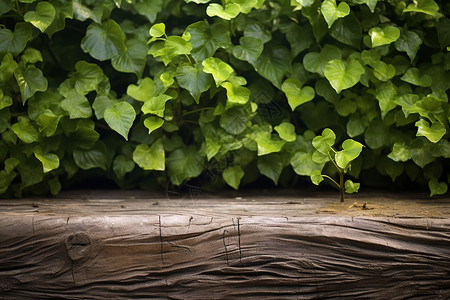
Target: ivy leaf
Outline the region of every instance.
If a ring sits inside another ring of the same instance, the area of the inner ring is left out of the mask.
[[[400,79],[404,81],[418,86],[425,87],[431,86],[432,82],[432,79],[430,75],[426,74],[419,74],[421,73],[419,69],[417,68],[411,68],[406,71],[406,72]]]
[[[12,1],[8,0],[1,0],[0,3],[0,16],[8,12],[14,7],[14,3]],[[1,195],[1,191],[0,193]]]
[[[351,87],[355,85],[360,81],[361,75],[365,73],[365,71],[361,64],[356,60],[350,59],[347,63],[339,59],[334,59],[327,63],[324,70],[324,74],[334,89],[339,93],[343,90]]]
[[[234,71],[232,67],[218,58],[211,57],[206,59],[202,62],[203,68],[204,66],[203,71],[206,73],[212,74],[213,77],[217,86],[218,86],[224,81],[228,79],[228,78],[233,72]]]
[[[87,28],[85,37],[81,40],[81,47],[84,52],[88,53],[97,60],[104,61],[122,54],[126,48],[124,40],[124,34],[118,24],[111,19],[110,19],[101,24],[91,23]]]
[[[52,23],[47,27],[45,31],[49,38],[51,38],[54,33],[59,31],[65,28],[65,19],[67,18],[72,19],[73,17],[73,12],[75,4],[76,3],[68,2],[60,2],[52,1],[52,4],[55,9],[55,16]]]
[[[88,100],[85,96],[79,94],[75,91],[71,91],[66,94],[64,99],[61,103],[61,107],[67,112],[69,113],[70,119],[83,118],[89,118],[92,114],[92,110]]]
[[[398,51],[401,51],[406,52],[412,62],[414,59],[422,43],[422,39],[420,38],[418,34],[413,31],[404,31],[400,36],[395,43],[395,46]]]
[[[24,189],[28,187],[36,184],[42,182],[44,175],[41,165],[38,160],[31,156],[16,167],[18,168],[21,178],[21,189]]]
[[[220,126],[227,132],[231,134],[236,135],[240,134],[245,131],[251,118],[251,116],[244,110],[237,107],[233,107],[224,112],[220,117]]]
[[[296,137],[295,129],[294,125],[288,122],[283,122],[277,126],[274,127],[275,131],[279,134],[280,138],[288,142],[292,142],[295,141],[297,136]]]
[[[77,166],[84,170],[95,168],[100,168],[106,171],[107,167],[107,163],[106,159],[107,155],[107,150],[105,145],[102,142],[98,141],[92,148],[88,149],[75,149],[73,152],[73,157],[75,162]]]
[[[277,184],[280,176],[283,169],[282,159],[280,155],[277,153],[274,153],[270,154],[258,157],[257,163],[257,167],[261,174],[269,178],[276,184]]]
[[[43,58],[41,53],[40,51],[33,48],[28,48],[22,53],[21,57],[21,61],[25,62],[27,64],[33,64],[39,62],[43,62]]]
[[[127,102],[123,101],[124,102],[118,102],[113,105],[105,110],[104,118],[109,127],[117,132],[125,138],[125,140],[128,140],[128,133],[136,117],[136,113],[132,105]]]
[[[313,147],[319,151],[321,153],[327,156],[329,152],[330,151],[331,151],[336,139],[336,135],[335,134],[331,129],[327,128],[325,128],[322,133],[321,135],[315,137],[312,142]]]
[[[148,49],[146,43],[137,38],[126,40],[126,46],[124,51],[120,55],[113,57],[111,61],[112,65],[117,71],[130,73],[134,73],[138,75],[142,74],[144,68],[146,63]]]
[[[11,97],[7,95],[4,95],[3,91],[0,88],[0,110],[4,109],[3,108],[11,106],[13,103],[13,101]]]
[[[321,7],[321,11],[328,25],[329,29],[337,19],[342,18],[346,16],[350,13],[350,8],[347,3],[343,2],[340,3],[338,7],[336,4],[336,0],[326,0],[322,2]]]
[[[0,65],[0,82],[3,82],[8,80],[14,73],[14,72],[18,66],[11,53],[8,53],[4,55]]]
[[[280,152],[282,147],[285,145],[286,141],[282,140],[272,140],[270,132],[262,131],[261,131],[256,134],[254,140],[257,144],[257,155],[260,156],[266,155],[270,153],[273,153]]]
[[[250,95],[250,91],[248,88],[228,82],[225,82],[221,84],[227,91],[227,107],[229,107],[235,105],[243,105],[247,103],[249,99]]]
[[[240,12],[240,7],[236,3],[230,2],[225,5],[225,9],[221,4],[213,3],[208,5],[206,12],[209,17],[212,17],[217,16],[223,19],[228,20],[234,19]]]
[[[179,66],[177,69],[175,77],[179,85],[190,93],[196,102],[199,103],[200,96],[203,92],[208,90],[211,84],[211,75],[203,72],[203,68],[199,63],[194,66],[187,65]]]
[[[369,30],[369,34],[371,38],[372,47],[376,47],[389,44],[396,41],[400,36],[400,31],[401,30],[396,27],[392,26],[387,26],[382,28],[378,27],[374,27]]]
[[[387,113],[396,107],[396,103],[392,100],[396,97],[397,93],[397,89],[395,85],[390,81],[387,82],[379,85],[378,85],[376,89],[376,98],[379,102],[379,106],[381,111],[381,116],[383,120],[386,115]]]
[[[437,122],[430,125],[426,120],[422,119],[421,119],[414,124],[418,128],[417,132],[417,136],[423,136],[433,143],[437,143],[445,134],[446,130],[445,126],[440,123]]]
[[[128,158],[123,155],[119,155],[114,159],[113,164],[113,170],[115,174],[119,180],[123,179],[126,174],[130,172],[134,169],[135,165],[134,161]]]
[[[160,117],[164,117],[165,105],[168,100],[172,99],[172,97],[164,94],[162,94],[151,98],[145,102],[141,109],[144,114],[154,114]]]
[[[27,43],[32,37],[32,30],[31,26],[27,23],[23,22],[19,22],[15,24],[14,33],[10,30],[5,28],[0,28],[0,54],[5,54],[9,52],[15,56],[22,52],[25,47]]]
[[[155,130],[161,127],[164,123],[164,119],[160,118],[156,116],[150,116],[144,120],[144,126],[149,130],[149,134]]]
[[[343,142],[342,146],[342,150],[337,152],[335,156],[335,160],[337,165],[343,169],[346,169],[350,163],[352,161],[358,157],[362,150],[363,145],[362,144],[351,139],[348,139]]]
[[[264,48],[263,43],[259,38],[249,36],[245,36],[240,38],[240,45],[234,46],[232,52],[235,57],[239,59],[244,61],[248,61],[249,63],[254,64],[259,56],[262,52]]]
[[[445,48],[449,46],[450,46],[450,19],[448,18],[441,18],[439,23],[436,26],[437,31],[438,35],[439,45],[440,43],[441,48]]]
[[[302,88],[302,84],[298,79],[290,78],[283,82],[281,89],[285,94],[288,100],[288,103],[292,110],[293,111],[300,105],[307,102],[311,101],[315,96],[315,92],[312,87],[306,86]]]
[[[415,94],[405,94],[394,99],[394,103],[401,106],[405,117],[408,117],[414,108],[415,103],[419,100],[419,96]]]
[[[447,193],[448,186],[447,185],[445,182],[438,182],[438,180],[436,178],[432,178],[428,183],[428,184],[430,191],[430,197],[432,197],[436,195],[442,195],[446,193]]]
[[[160,37],[166,34],[165,31],[165,24],[163,23],[157,23],[152,26],[149,31],[150,36],[156,38]]]
[[[36,121],[36,122],[39,126],[39,130],[46,136],[48,137],[53,136],[55,132],[59,123],[61,116],[56,116],[51,110],[47,109],[45,109],[43,113],[39,115],[39,116]]]
[[[163,6],[164,4],[163,0],[140,0],[132,3],[135,6],[136,10],[139,14],[144,16],[148,19],[150,23],[152,23],[156,20],[157,14],[163,10]]]
[[[321,53],[314,52],[310,52],[305,55],[303,60],[303,64],[306,70],[313,73],[317,73],[323,76],[325,67],[329,61],[336,59],[341,59],[342,55],[340,50],[338,47],[327,44],[322,48]]]
[[[284,47],[280,46],[267,46],[264,50],[253,65],[255,69],[259,74],[273,83],[276,87],[280,88],[282,79],[285,74],[290,71],[291,67],[291,55],[289,51]]]
[[[110,107],[116,102],[116,99],[111,98],[111,96],[107,95],[97,95],[92,105],[92,107],[94,110],[96,118],[99,120],[104,118],[105,111]]]
[[[433,17],[440,17],[438,4],[433,0],[421,0],[419,1],[415,1],[407,6],[403,11],[404,13],[407,12],[414,12],[423,13],[429,15]]]
[[[186,28],[186,32],[190,33],[191,38],[189,40],[193,47],[191,54],[194,59],[198,62],[202,61],[209,57],[212,57],[215,52],[218,48],[226,48],[231,46],[230,33],[227,27],[224,23],[215,23],[212,25],[205,21],[200,21],[190,25]]]
[[[79,94],[84,95],[92,91],[96,90],[100,83],[104,79],[104,75],[102,70],[97,64],[89,63],[82,61],[78,61],[75,66],[76,71],[69,76],[75,80],[75,89]]]
[[[354,0],[354,3],[361,4],[366,4],[369,8],[372,13],[374,13],[375,9],[376,6],[378,1],[383,1],[381,0]]]
[[[187,179],[199,176],[202,173],[204,164],[203,163],[203,159],[200,154],[200,152],[194,147],[192,146],[188,148],[180,148],[173,151],[167,158],[166,164],[167,162],[168,173],[172,183],[176,185],[180,185],[182,183]]]
[[[357,49],[360,49],[360,47],[362,36],[362,28],[360,23],[357,17],[352,13],[344,18],[337,20],[332,27],[330,31],[330,35],[337,40],[345,44],[352,46]],[[345,3],[344,1],[340,4]]]
[[[322,163],[317,163],[313,161],[312,157],[312,153],[308,152],[298,151],[300,152],[295,152],[295,153],[291,158],[290,163],[294,170],[298,175],[305,176],[311,176],[315,170],[322,170],[324,164]]]
[[[394,143],[392,151],[387,157],[391,159],[396,162],[400,161],[405,162],[411,159],[411,153],[407,146],[403,143],[399,142],[395,142],[397,143]]]
[[[17,174],[14,172],[8,173],[4,170],[1,170],[0,173],[0,194],[1,194],[5,193],[8,189],[10,185],[16,176]]]
[[[321,170],[315,170],[311,173],[310,178],[313,184],[318,185],[324,180],[324,178],[321,173]]]
[[[19,137],[19,139],[28,144],[31,143],[38,141],[39,136],[38,132],[31,123],[29,119],[26,117],[20,117],[18,118],[19,122],[15,123],[11,126],[11,130]]]
[[[382,61],[379,61],[374,64],[373,69],[373,73],[375,77],[381,81],[387,81],[391,79],[395,76],[396,71],[394,66],[390,64],[387,64]]]
[[[235,165],[227,168],[223,171],[222,176],[226,183],[232,187],[237,190],[244,175],[244,171],[242,169],[239,165]]]
[[[355,183],[351,180],[346,180],[345,185],[344,183],[345,191],[348,194],[357,193],[360,187],[360,183]]]
[[[183,38],[179,36],[168,36],[165,42],[165,53],[168,59],[172,60],[175,57],[179,55],[185,55],[189,54],[192,49],[192,44]]]
[[[47,173],[59,167],[60,163],[59,157],[55,154],[52,153],[42,154],[35,152],[34,153],[35,157],[42,163],[43,171],[45,173]]]
[[[42,71],[33,65],[26,67],[22,65],[18,65],[20,66],[16,69],[14,73],[16,80],[19,86],[23,104],[38,91],[45,91],[48,86],[48,81],[43,75]]]
[[[143,78],[139,83],[138,86],[131,84],[127,87],[127,95],[139,101],[145,102],[146,101],[155,95],[155,85],[154,81],[150,78],[146,77],[147,78]]]
[[[260,40],[264,44],[272,39],[272,36],[270,32],[260,23],[252,20],[252,21],[246,24],[245,28],[243,28],[245,37],[252,37]]]
[[[43,32],[48,28],[55,18],[56,12],[55,8],[49,2],[43,1],[38,3],[36,7],[36,11],[28,11],[24,16],[25,21],[30,23],[36,27],[42,32]]]
[[[161,138],[159,139],[153,143],[150,147],[145,144],[141,144],[137,146],[133,153],[133,161],[140,167],[145,170],[150,170],[165,171],[165,154]]]

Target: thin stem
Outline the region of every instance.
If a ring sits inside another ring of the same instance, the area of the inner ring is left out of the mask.
[[[344,191],[345,193],[344,186],[344,172],[342,171],[340,171],[340,201],[341,203],[344,202]]]
[[[340,186],[334,179],[327,175],[322,175],[322,177],[329,179],[332,183],[336,185],[336,186],[340,191]]]
[[[191,65],[192,65],[192,61],[191,60],[187,54],[185,54],[185,55],[188,60],[190,64]]]
[[[186,112],[182,114],[182,116],[186,116],[192,114],[205,110],[215,109],[215,107],[201,107],[203,108],[198,108],[198,109]]]
[[[341,172],[341,168],[337,165],[333,158],[331,157],[330,152],[328,152],[328,156],[330,160],[334,165],[337,169],[338,170]]]

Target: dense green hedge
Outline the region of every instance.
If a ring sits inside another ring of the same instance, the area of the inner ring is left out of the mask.
[[[19,197],[25,193],[57,193],[63,188],[104,178],[115,181],[122,188],[154,188],[193,182],[205,189],[216,190],[230,185],[234,188],[269,178],[281,187],[291,187],[300,178],[300,183],[317,184],[325,178],[336,180],[340,173],[357,180],[364,186],[398,187],[413,186],[429,187],[431,195],[446,194],[450,152],[448,91],[450,87],[450,2],[443,0],[223,0],[82,0],[68,1],[0,0],[0,194]],[[348,180],[348,192],[356,191],[359,185]]]

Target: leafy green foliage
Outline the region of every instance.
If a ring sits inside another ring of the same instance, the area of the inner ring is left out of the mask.
[[[34,193],[55,194],[80,180],[89,180],[91,175],[111,178],[121,187],[166,187],[194,180],[212,189],[226,185],[236,189],[265,177],[275,185],[290,186],[294,176],[309,176],[314,185],[330,179],[342,192],[357,193],[361,184],[342,179],[343,175],[360,179],[362,188],[376,176],[385,176],[395,186],[411,185],[428,188],[433,196],[447,193],[450,150],[449,138],[450,40],[450,4],[442,0],[403,1],[361,0],[293,0],[225,0],[220,2],[204,0],[54,1],[20,1],[4,0],[0,7],[0,194],[8,197]]]

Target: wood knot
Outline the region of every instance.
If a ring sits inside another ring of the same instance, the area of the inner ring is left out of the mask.
[[[67,251],[69,256],[72,261],[77,261],[84,258],[88,256],[91,251],[91,239],[89,234],[84,232],[80,232],[74,234],[67,237],[65,243]]]

